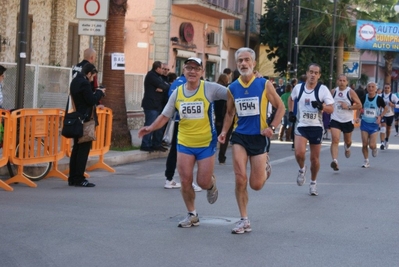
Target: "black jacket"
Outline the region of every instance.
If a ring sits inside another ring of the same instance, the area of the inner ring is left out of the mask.
[[[89,121],[90,119],[93,108],[96,104],[104,95],[101,90],[97,90],[93,93],[90,83],[86,76],[79,72],[76,76],[72,81],[70,87],[70,92],[77,112],[83,115],[87,114],[85,121]],[[97,125],[97,118],[96,113],[94,113],[93,116]],[[94,111],[95,112],[95,108]]]
[[[163,104],[164,92],[168,91],[170,86],[168,83],[163,80],[159,74],[152,70],[147,73],[144,82],[144,96],[142,102],[142,108],[148,110],[162,110]],[[163,92],[156,92],[157,87],[163,90]]]

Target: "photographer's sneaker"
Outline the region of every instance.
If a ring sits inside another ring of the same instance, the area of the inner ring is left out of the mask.
[[[241,219],[241,220],[237,222],[235,227],[232,229],[232,233],[235,234],[242,234],[246,232],[250,232],[252,231],[249,219]]]
[[[172,179],[171,181],[167,180],[165,182],[164,188],[167,189],[176,189],[181,188],[181,184],[176,182]]]
[[[195,192],[201,192],[202,190],[203,189],[194,183],[192,183],[192,186]]]
[[[192,213],[188,213],[185,219],[179,222],[178,227],[184,228],[188,228],[192,226],[198,226],[200,224],[198,216],[198,215],[199,214],[195,215]]]

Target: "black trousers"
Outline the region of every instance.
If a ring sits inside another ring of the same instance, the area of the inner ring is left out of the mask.
[[[87,162],[92,143],[93,142],[86,142],[79,144],[78,143],[78,139],[74,137],[74,143],[70,159],[69,168],[69,176],[68,181],[74,183],[79,183],[83,181],[85,179],[84,174],[86,167]]]
[[[178,128],[179,122],[175,122],[175,125],[171,145],[167,159],[166,164],[165,176],[168,181],[170,181],[172,180],[175,173],[176,166],[177,162],[177,138]]]
[[[218,159],[219,163],[225,163],[226,159],[226,156],[225,156],[227,148],[228,148],[230,137],[232,133],[233,128],[233,124],[232,123],[226,135],[225,143],[223,144],[219,143],[219,148]],[[215,127],[216,125],[217,136],[219,136],[223,127],[223,122],[216,122]]]

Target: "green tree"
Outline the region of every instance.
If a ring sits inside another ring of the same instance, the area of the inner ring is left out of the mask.
[[[104,52],[104,60],[103,83],[107,86],[106,96],[103,101],[104,105],[112,109],[113,113],[112,138],[112,147],[124,147],[131,146],[131,137],[127,122],[127,114],[125,98],[125,87],[124,78],[125,74],[124,70],[111,70],[111,53],[119,52],[120,53],[124,53],[124,36],[125,16],[127,8],[127,0],[110,0],[109,13],[106,30],[106,38]]]
[[[267,58],[270,60],[274,60],[274,66],[275,72],[280,72],[284,77],[287,67],[287,58],[288,42],[289,20],[289,0],[268,0],[265,5],[265,9],[266,13],[261,17],[260,22],[260,42],[264,44],[268,45],[269,49],[266,50],[267,54]]]
[[[261,17],[260,24],[261,29],[260,34],[260,41],[270,47],[266,50],[268,59],[270,60],[274,60],[274,67],[276,72],[280,72],[282,76],[286,75],[288,58],[287,57],[288,48],[289,20],[289,10],[290,0],[268,0],[265,6],[266,13]],[[297,75],[300,75],[306,72],[308,64],[314,62],[319,64],[322,68],[322,79],[325,83],[328,78],[330,57],[329,46],[325,37],[323,37],[321,28],[318,28],[317,31],[313,31],[300,43],[298,57]],[[302,24],[306,21],[311,20],[314,15],[314,11],[310,9],[301,9],[300,18],[300,25],[299,30],[302,31]],[[294,49],[294,40],[291,45],[292,49],[292,58],[295,58]],[[298,13],[298,9],[296,9],[294,13]],[[302,36],[298,38],[301,40]]]

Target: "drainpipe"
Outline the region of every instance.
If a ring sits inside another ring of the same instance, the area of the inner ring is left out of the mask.
[[[26,54],[27,34],[27,30],[29,6],[29,1],[24,0],[20,0],[20,14],[18,23],[19,25],[19,30],[18,34],[19,36],[18,53],[17,76],[16,86],[17,92],[15,102],[15,109],[19,109],[23,108],[24,102],[25,75],[26,69]]]
[[[168,0],[168,9],[167,26],[167,40],[168,38],[167,47],[167,51],[166,62],[169,66],[170,45],[170,40],[169,42],[171,35],[170,37],[171,20],[171,16],[172,0]],[[173,64],[174,66],[174,63]],[[170,67],[171,69],[171,66]]]

